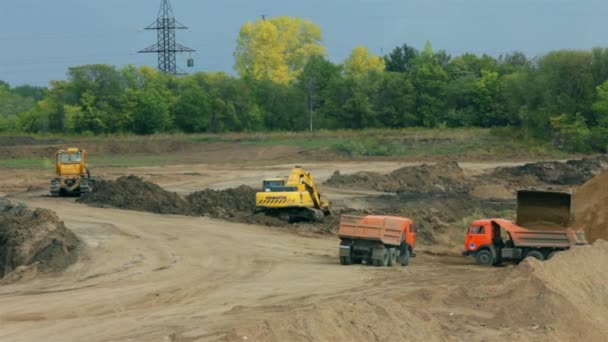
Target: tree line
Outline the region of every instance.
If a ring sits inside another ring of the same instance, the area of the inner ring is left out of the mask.
[[[319,28],[303,19],[281,17],[244,25],[239,35],[234,56],[237,76],[220,73],[198,73],[182,76],[165,75],[149,67],[88,65],[69,68],[66,80],[52,82],[48,88],[25,86],[13,88],[0,81],[0,132],[92,134],[182,132],[189,133],[239,131],[306,130],[310,128],[310,113],[314,129],[345,129],[427,127],[512,127],[512,132],[523,139],[536,139],[550,142],[567,151],[605,151],[608,146],[608,49],[554,51],[533,59],[517,52],[495,57],[468,53],[454,57],[442,50],[435,51],[429,42],[421,51],[404,43],[384,56],[373,55],[364,47],[356,47],[343,63],[336,64],[326,58]]]

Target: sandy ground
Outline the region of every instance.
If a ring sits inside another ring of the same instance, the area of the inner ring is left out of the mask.
[[[37,171],[24,171],[18,179],[8,177],[15,171],[1,170],[0,192],[30,206],[51,209],[85,242],[85,249],[79,261],[60,275],[37,277],[31,280],[0,286],[0,341],[187,341],[246,340],[247,336],[240,333],[240,328],[254,326],[260,321],[278,319],[287,310],[303,310],[302,315],[314,316],[322,313],[324,303],[345,302],[359,298],[381,298],[384,292],[402,294],[404,310],[418,310],[417,320],[422,323],[410,340],[493,340],[497,338],[543,339],[544,334],[532,325],[519,327],[515,336],[509,326],[489,327],[476,325],[477,330],[462,329],[467,323],[490,313],[477,310],[473,303],[448,303],[440,300],[408,302],[408,298],[424,297],[427,290],[447,292],[496,277],[504,268],[479,268],[473,261],[451,253],[437,255],[438,250],[420,251],[409,267],[375,268],[360,265],[345,267],[338,264],[338,239],[333,237],[305,237],[266,227],[232,223],[204,218],[173,216],[88,207],[68,199],[52,199],[44,196],[49,173]],[[97,174],[107,178],[128,174],[141,175],[172,191],[186,193],[209,187],[219,189],[244,184],[257,186],[262,178],[284,174],[292,165],[241,168],[198,164],[197,165],[99,170]],[[330,163],[305,165],[321,182],[337,170],[346,173],[360,171],[389,172],[407,164],[392,162]],[[294,340],[346,339],[338,335],[309,333],[303,330],[287,334]],[[343,200],[371,193],[367,191],[326,189],[330,197]],[[464,170],[474,174],[508,163],[462,163]],[[379,336],[362,336],[362,340],[392,340]],[[263,340],[282,340],[276,336],[258,337]]]
[[[385,279],[397,277],[404,280],[402,290],[412,290],[429,286],[420,277],[427,278],[432,274],[442,273],[444,277],[433,281],[447,287],[459,278],[463,284],[471,279],[462,276],[462,268],[471,263],[459,258],[453,261],[463,266],[447,270],[444,260],[420,254],[409,268],[376,269],[364,266],[342,267],[337,264],[337,240],[333,238],[306,238],[262,227],[229,223],[202,218],[164,216],[135,212],[90,208],[66,199],[59,200],[20,196],[30,206],[53,209],[88,246],[82,259],[60,276],[38,278],[34,280],[0,287],[0,340],[15,341],[54,340],[169,340],[181,337],[214,339],[247,320],[259,319],[260,315],[273,314],[273,306],[309,304],[353,290],[360,291]],[[480,270],[472,264],[469,271],[481,275]]]

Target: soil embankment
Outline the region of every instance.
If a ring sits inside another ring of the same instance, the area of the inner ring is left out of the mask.
[[[587,182],[576,192],[574,197],[575,215],[576,226],[584,228],[586,232],[587,239],[591,242],[601,239],[608,240],[608,172],[604,172]]]
[[[298,307],[284,306],[279,314],[269,316],[252,323],[236,327],[228,333],[226,341],[241,341],[245,339],[271,341],[294,340],[323,340],[341,341],[364,340],[396,341],[403,340],[509,340],[535,340],[539,341],[570,340],[600,341],[605,339],[608,329],[608,303],[606,296],[608,277],[608,268],[600,267],[608,257],[608,242],[599,241],[593,246],[587,246],[561,253],[550,261],[542,262],[529,258],[519,266],[496,273],[497,277],[487,277],[483,283],[473,285],[441,285],[409,290],[406,285],[400,283],[406,275],[399,276],[393,275],[392,287],[386,285],[381,289],[366,288],[338,296],[325,301]]]
[[[77,260],[79,241],[75,234],[68,230],[53,211],[45,209],[29,209],[21,204],[13,204],[5,198],[0,197],[0,278],[5,277],[15,271],[30,267],[35,268],[34,272],[40,272],[44,273],[61,271]],[[17,274],[13,278],[20,278]]]

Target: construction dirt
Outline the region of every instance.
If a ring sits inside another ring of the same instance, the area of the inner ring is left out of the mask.
[[[585,228],[587,239],[592,242],[598,239],[603,239],[608,240],[608,172],[604,172],[584,184],[574,195],[575,211],[575,218],[576,226]]]
[[[324,196],[332,201],[334,214],[320,224],[291,224],[253,211],[255,189],[262,179],[289,171],[282,158],[276,165],[240,165],[195,164],[129,168],[97,168],[94,175],[107,180],[98,182],[95,191],[82,199],[48,197],[46,188],[50,171],[26,170],[21,177],[9,177],[11,170],[0,170],[0,192],[37,210],[7,208],[21,214],[9,217],[21,227],[64,227],[60,218],[78,238],[83,248],[56,248],[52,251],[80,251],[79,258],[69,253],[71,266],[59,273],[28,275],[26,271],[0,284],[0,340],[13,341],[346,341],[603,341],[607,339],[608,293],[608,243],[603,240],[562,253],[547,261],[525,260],[518,265],[479,267],[473,258],[461,256],[464,232],[472,220],[484,217],[514,218],[514,191],[518,186],[570,190],[605,169],[601,158],[561,163],[447,162],[442,158],[423,165],[418,163],[336,161],[303,165],[314,174]],[[414,218],[418,233],[417,254],[406,267],[341,266],[338,261],[339,239],[335,236],[340,214],[395,214]],[[605,173],[584,184],[575,195],[577,222],[588,226],[588,236],[605,238],[604,217],[608,178]],[[53,246],[69,240],[66,234],[53,237]],[[257,148],[251,144],[248,158],[256,159]],[[41,184],[27,191],[23,185]],[[37,241],[37,235],[21,241]]]
[[[420,166],[409,166],[398,169],[388,174],[383,174],[372,172],[361,172],[350,175],[343,175],[337,170],[324,184],[330,186],[340,188],[348,188],[367,189],[385,192],[406,193],[421,193],[428,194],[439,193],[443,194],[450,193],[461,193],[470,191],[469,186],[462,169],[454,160],[449,162],[442,162],[432,165],[424,164]]]
[[[103,206],[124,209],[150,212],[162,214],[190,214],[189,203],[178,194],[164,190],[159,186],[135,176],[124,176],[112,181],[105,181],[103,180],[96,182],[92,192],[78,199],[79,202],[99,206]]]
[[[385,341],[462,340],[483,341],[498,340],[505,341],[524,340],[547,341],[564,340],[604,341],[608,333],[608,267],[599,268],[591,265],[602,265],[608,257],[608,242],[601,241],[592,246],[582,247],[562,254],[545,263],[532,259],[525,260],[521,265],[497,272],[480,283],[472,282],[466,285],[428,283],[426,287],[411,291],[406,290],[408,274],[395,275],[382,289],[373,290],[373,286],[342,294],[323,302],[279,308],[280,314],[272,315],[246,326],[232,329],[226,340],[280,341],[291,340],[310,341],[347,341],[364,340]]]
[[[22,204],[13,204],[6,198],[0,196],[0,278],[8,277],[13,280],[18,279],[25,270],[30,274],[40,272],[44,273],[61,271],[76,261],[79,241],[75,234],[68,230],[65,226],[52,211],[44,209],[37,209],[31,210]]]
[[[294,224],[260,213],[254,213],[255,207],[255,195],[257,190],[245,185],[221,190],[207,189],[193,192],[185,196],[165,190],[158,185],[136,176],[122,176],[115,180],[97,182],[92,192],[78,199],[78,202],[98,207],[126,209],[161,214],[171,214],[193,216],[205,216],[237,222],[262,225],[272,227],[282,227],[303,234],[335,234],[338,224],[338,216],[328,217],[322,224],[310,224],[304,223]],[[347,210],[350,214],[355,211]],[[342,210],[336,213],[346,212]]]
[[[533,186],[541,184],[569,186],[579,186],[595,176],[607,170],[608,170],[608,158],[604,156],[593,158],[585,158],[578,160],[569,160],[565,162],[549,161],[530,163],[521,166],[511,167],[501,167],[496,169],[491,175],[491,179],[502,179],[516,186]]]

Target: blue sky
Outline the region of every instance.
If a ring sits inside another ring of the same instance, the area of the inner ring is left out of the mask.
[[[177,20],[191,27],[189,31],[178,31],[178,41],[197,50],[195,71],[220,71],[233,72],[233,51],[240,26],[248,20],[254,20],[263,14],[270,16],[288,15],[307,18],[321,26],[330,59],[340,63],[356,45],[364,45],[376,53],[386,52],[405,42],[420,49],[428,39],[435,49],[445,49],[454,56],[465,52],[486,53],[496,56],[504,52],[521,51],[530,56],[537,56],[555,49],[586,49],[597,46],[608,46],[608,1],[594,0],[325,0],[224,0],[220,1],[198,0],[171,0]],[[95,63],[149,65],[156,66],[156,55],[139,55],[134,52],[154,43],[155,33],[141,30],[155,19],[161,0],[0,0],[0,78],[14,85],[25,84],[47,85],[50,80],[63,79],[69,66]],[[182,56],[178,60],[183,69],[186,56]]]

